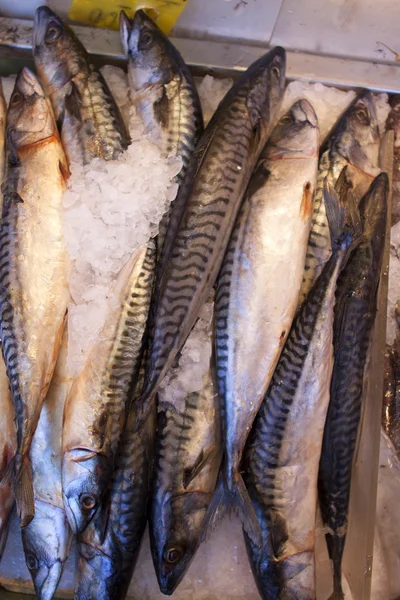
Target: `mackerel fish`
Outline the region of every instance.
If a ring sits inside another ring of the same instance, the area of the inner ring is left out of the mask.
[[[144,378],[144,362],[140,372],[126,426],[119,450],[110,490],[105,498],[108,508],[105,528],[103,521],[104,515],[100,512],[96,514],[84,533],[80,536],[78,545],[79,555],[78,568],[75,583],[75,600],[123,600],[126,596],[138,556],[147,518],[147,502],[149,490],[155,432],[155,411],[150,412],[143,425],[138,418],[138,402]]]
[[[252,64],[228,92],[210,121],[193,154],[172,210],[169,225],[160,261],[165,265],[157,292],[155,318],[144,392],[144,402],[150,402],[189,334],[215,283],[243,195],[260,153],[271,130],[279,110],[285,83],[285,51],[278,46]]]
[[[155,250],[151,242],[134,253],[122,270],[113,289],[106,323],[92,347],[82,371],[74,381],[66,404],[63,435],[62,481],[64,505],[71,528],[76,535],[82,533],[100,507],[113,471],[119,444],[125,425],[131,398],[130,390],[138,375],[142,353],[155,266]]]
[[[314,204],[310,236],[308,244],[304,274],[299,304],[303,302],[331,253],[329,231],[323,199],[323,188],[325,177],[333,187],[338,182],[340,174],[347,165],[346,173],[353,187],[355,197],[360,200],[367,191],[373,179],[381,171],[378,167],[380,140],[374,97],[370,91],[362,90],[356,97],[344,113],[328,136],[321,148],[316,192]]]
[[[325,186],[325,194],[333,252],[293,322],[289,335],[256,421],[245,452],[244,469],[245,482],[262,530],[262,545],[257,545],[245,534],[245,540],[251,565],[261,597],[265,600],[312,600],[316,599],[315,580],[315,519],[317,504],[317,484],[319,460],[325,420],[329,402],[329,389],[333,363],[333,319],[337,279],[346,261],[353,239],[352,229],[344,225],[344,209],[334,191]]]
[[[306,100],[299,100],[277,124],[260,156],[232,234],[219,276],[216,298],[216,323],[215,332],[217,375],[223,422],[225,459],[221,478],[212,506],[220,520],[225,509],[233,508],[241,514],[245,528],[250,529],[249,515],[254,514],[241,478],[239,465],[249,431],[264,397],[295,314],[303,273],[317,175],[319,140],[319,128],[314,110]],[[214,520],[210,507],[210,523]]]
[[[128,146],[129,136],[116,103],[101,73],[91,64],[89,56],[82,44],[70,27],[63,22],[52,10],[45,6],[40,6],[36,12],[33,30],[33,53],[37,72],[46,92],[52,103],[63,143],[69,163],[74,162],[81,164],[89,163],[95,157],[109,160],[116,159]]]
[[[348,525],[348,511],[351,483],[352,467],[362,410],[364,372],[376,310],[376,299],[381,270],[386,228],[387,202],[389,185],[386,173],[382,173],[374,181],[360,205],[360,209],[363,231],[363,241],[353,253],[338,280],[334,321],[334,354],[335,358],[330,391],[330,400],[325,427],[319,473],[319,497],[322,519],[327,530],[326,537],[329,555],[333,563],[334,589],[332,600],[342,600],[341,565]]]
[[[393,130],[395,135],[394,154],[393,166],[392,187],[392,218],[391,223],[393,227],[400,219],[400,94],[395,94],[390,97],[389,101],[391,106],[391,110],[388,116],[386,124],[386,130]]]
[[[51,600],[55,594],[70,547],[71,535],[63,504],[61,485],[61,446],[64,406],[72,381],[68,374],[67,359],[68,335],[65,329],[58,359],[49,390],[42,409],[38,425],[32,443],[30,453],[33,477],[35,516],[29,525],[21,531],[26,563],[33,581],[37,598],[41,600]]]
[[[63,241],[63,212],[62,199],[69,173],[51,106],[35,75],[25,67],[17,77],[7,116],[7,164],[5,180],[3,184],[3,208],[0,235],[0,333],[3,354],[11,387],[17,428],[17,452],[3,480],[12,479],[21,527],[26,526],[34,516],[34,498],[29,454],[31,443],[54,370],[64,327],[69,294],[68,285],[68,257]]]

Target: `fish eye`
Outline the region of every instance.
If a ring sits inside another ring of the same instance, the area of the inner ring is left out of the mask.
[[[153,38],[153,34],[150,30],[146,29],[141,33],[140,38],[140,46],[143,48],[149,48],[153,42],[154,36]]]
[[[83,508],[87,510],[91,510],[95,508],[97,502],[95,497],[94,496],[85,494],[81,498],[81,503]]]
[[[357,107],[356,113],[361,122],[366,125],[369,125],[370,121],[370,118],[369,113],[366,107],[362,105],[361,105]]]
[[[184,548],[180,546],[171,546],[173,547],[168,547],[164,552],[164,561],[170,564],[175,564],[180,561],[184,554]]]
[[[12,95],[11,99],[10,104],[15,106],[21,103],[23,99],[22,93],[16,92]]]
[[[33,553],[28,553],[26,556],[26,564],[29,570],[37,570],[39,566],[39,563],[37,558],[36,557]]]
[[[291,116],[292,115],[285,115],[280,119],[280,123],[284,125],[290,124],[294,121],[293,120]]]
[[[61,33],[61,28],[54,24],[48,28],[45,35],[45,41],[51,43],[55,41],[60,37]]]
[[[272,72],[277,79],[279,79],[280,75],[280,70],[277,66],[273,66],[272,68]]]

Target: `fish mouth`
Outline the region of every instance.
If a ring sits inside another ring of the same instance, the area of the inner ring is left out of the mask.
[[[34,50],[41,45],[44,41],[45,35],[49,21],[53,18],[59,22],[57,15],[48,7],[43,5],[37,8],[34,19],[33,34],[33,44]]]
[[[305,116],[305,120],[314,128],[318,126],[318,122],[316,114],[314,109],[310,103],[306,100],[305,99],[301,99],[296,103],[296,107],[298,107],[304,115]]]
[[[38,80],[36,76],[27,66],[23,67],[18,75],[16,82],[16,86],[26,98],[35,95],[35,94],[39,96],[44,97],[43,89]]]
[[[74,535],[78,535],[84,532],[86,528],[90,521],[84,517],[80,508],[78,501],[74,498],[69,498],[64,495],[64,506],[68,522],[72,531]]]
[[[132,21],[132,29],[139,29],[145,25],[145,24],[149,25],[153,25],[153,21],[149,18],[145,11],[141,9],[140,9],[136,11]]]
[[[59,562],[55,562],[51,567],[46,569],[46,573],[44,577],[44,580],[40,582],[36,582],[35,577],[33,577],[34,581],[35,590],[37,597],[41,600],[51,600],[56,592],[62,573],[63,567],[63,563]]]

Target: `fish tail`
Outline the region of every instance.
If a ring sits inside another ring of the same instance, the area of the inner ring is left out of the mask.
[[[326,213],[330,232],[332,251],[336,252],[344,247],[352,250],[362,241],[362,233],[360,223],[360,218],[356,204],[349,190],[344,191],[339,195],[337,191],[329,182],[327,177],[324,182],[324,186],[323,190]]]
[[[344,600],[344,595],[342,587],[342,571],[341,567],[345,540],[346,537],[328,534],[327,539],[328,552],[333,564],[333,580],[334,590],[329,600]]]
[[[30,523],[34,516],[34,496],[31,465],[29,458],[16,454],[10,461],[7,466],[0,484],[1,488],[5,487],[12,482],[15,499],[21,528],[25,527]]]
[[[260,546],[262,542],[261,529],[249,495],[241,475],[237,474],[232,485],[228,488],[223,476],[220,476],[216,489],[212,498],[205,517],[202,528],[201,541],[207,541],[210,535],[218,526],[226,514],[231,511],[235,512],[241,521],[244,529],[253,543]]]

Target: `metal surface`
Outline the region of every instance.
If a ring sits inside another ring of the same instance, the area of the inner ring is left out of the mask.
[[[376,62],[308,53],[289,51],[287,55],[287,75],[289,79],[295,79],[326,83],[343,87],[367,87],[373,90],[400,93],[400,63]],[[198,73],[217,73],[225,75],[243,71],[256,59],[268,50],[267,46],[263,47],[206,40],[198,40],[182,38],[171,38],[173,42],[182,54],[186,62]],[[72,27],[89,52],[102,62],[117,64],[126,61],[120,42],[119,32],[80,26]],[[32,21],[18,19],[0,18],[0,57],[25,57],[31,54]]]

